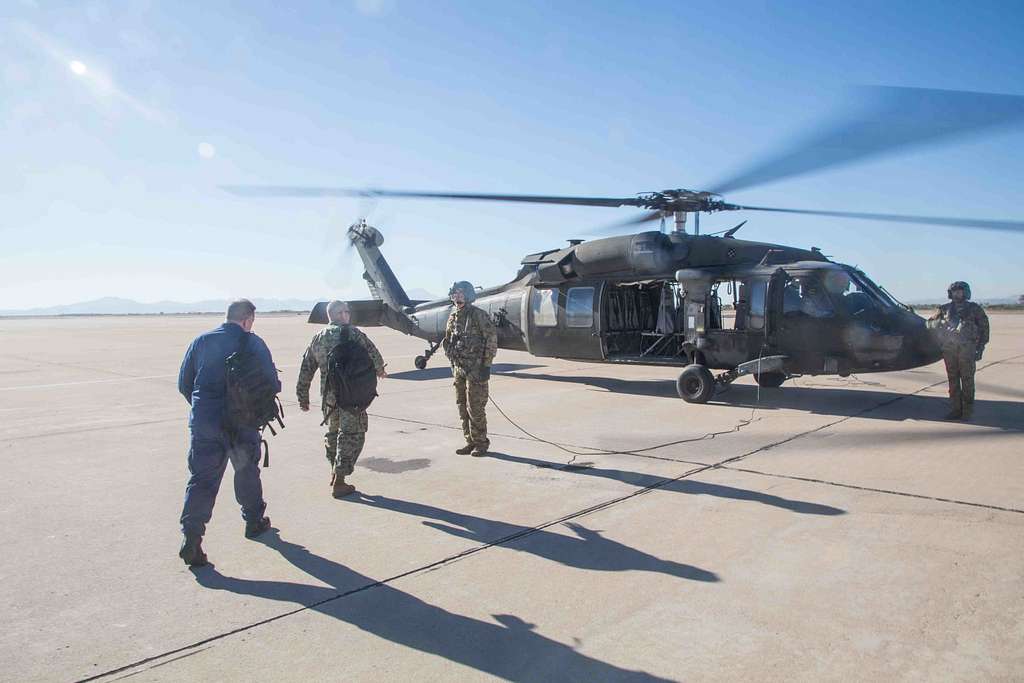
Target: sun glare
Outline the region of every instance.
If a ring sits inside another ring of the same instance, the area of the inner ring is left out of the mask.
[[[70,70],[75,74],[79,76],[85,75],[87,73],[87,69],[86,65],[79,61],[75,60],[70,62],[69,65]]]
[[[207,142],[203,142],[198,145],[198,153],[202,158],[207,159],[212,159],[216,154],[216,148],[211,144]]]

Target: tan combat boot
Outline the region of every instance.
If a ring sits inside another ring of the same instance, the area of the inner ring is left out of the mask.
[[[336,475],[333,480],[333,487],[332,496],[336,499],[342,498],[355,492],[356,488],[352,485],[345,482],[345,477]]]

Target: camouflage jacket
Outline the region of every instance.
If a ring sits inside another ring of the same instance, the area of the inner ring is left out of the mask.
[[[297,382],[296,389],[299,405],[309,406],[309,390],[314,375],[320,368],[321,382],[320,389],[322,397],[330,401],[330,397],[325,395],[327,359],[330,352],[341,340],[344,335],[348,335],[366,349],[378,373],[384,366],[383,358],[374,344],[362,331],[351,325],[341,325],[332,322],[314,336],[303,356]]]
[[[442,341],[443,348],[452,365],[464,369],[473,369],[490,366],[497,352],[497,330],[488,313],[477,307],[467,304],[461,309],[455,308],[449,316],[444,337]]]
[[[967,301],[960,303],[951,302],[941,306],[936,314],[929,319],[928,326],[938,332],[940,341],[944,349],[967,345],[980,346],[986,345],[989,340],[989,322],[986,314],[980,305],[972,301]]]

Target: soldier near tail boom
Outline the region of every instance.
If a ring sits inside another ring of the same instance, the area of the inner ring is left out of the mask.
[[[332,469],[331,483],[333,497],[339,498],[354,492],[356,488],[344,480],[353,473],[355,464],[363,448],[368,424],[368,417],[364,405],[337,405],[337,392],[332,389],[332,373],[342,371],[337,360],[331,363],[337,350],[351,343],[363,349],[362,361],[368,356],[377,377],[386,377],[385,364],[379,351],[373,343],[361,330],[350,324],[351,316],[347,302],[331,301],[327,308],[329,324],[314,336],[303,356],[296,389],[300,410],[308,411],[310,383],[318,369],[321,377],[322,412],[327,429],[324,438],[327,459]],[[349,365],[354,365],[360,360],[354,357]]]
[[[970,300],[971,292],[969,284],[961,280],[951,284],[946,292],[951,302],[941,306],[936,314],[929,319],[928,326],[937,332],[941,343],[948,380],[951,409],[946,419],[970,418],[973,412],[975,393],[974,378],[977,360],[981,360],[985,347],[989,340],[989,322],[986,314],[980,305]]]
[[[458,454],[486,455],[489,446],[485,408],[489,393],[490,368],[497,351],[497,334],[495,326],[487,312],[470,304],[477,297],[472,283],[461,281],[453,284],[449,295],[455,307],[448,319],[442,346],[452,365],[457,404],[461,418],[466,445],[456,450]]]

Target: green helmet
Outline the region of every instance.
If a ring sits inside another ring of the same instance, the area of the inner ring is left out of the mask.
[[[450,289],[448,294],[450,299],[454,295],[456,291],[463,291],[465,303],[472,303],[476,298],[476,291],[473,285],[467,281],[459,281],[454,283]]]
[[[971,299],[971,289],[969,283],[962,281],[957,281],[950,284],[947,290],[947,295],[949,299],[953,299],[953,291],[956,289],[962,289],[966,300]]]

